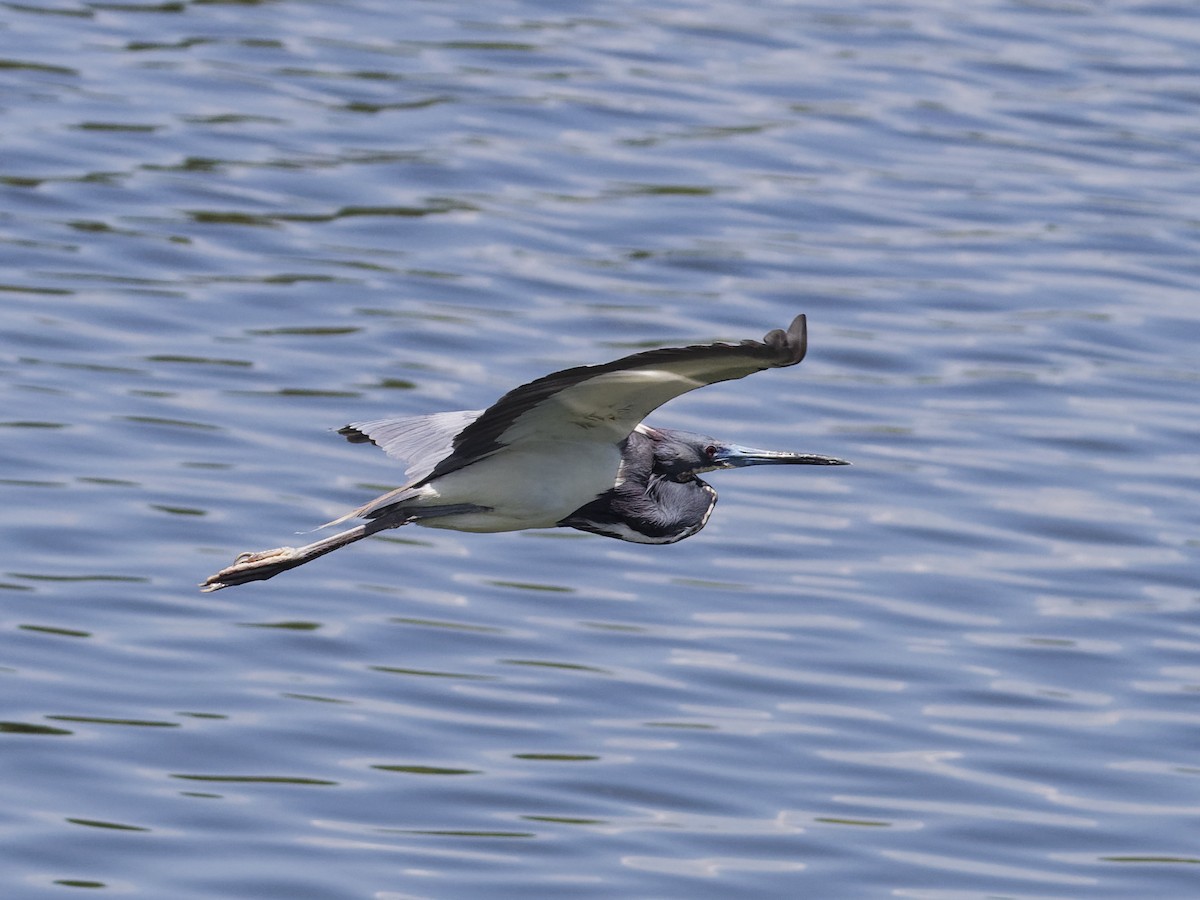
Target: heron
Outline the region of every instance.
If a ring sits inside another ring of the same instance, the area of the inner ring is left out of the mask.
[[[807,351],[806,317],[798,314],[787,329],[772,330],[761,339],[657,349],[635,353],[604,364],[566,368],[517,387],[486,409],[388,418],[351,423],[338,431],[352,443],[370,443],[406,465],[405,483],[321,527],[362,519],[364,523],[303,546],[244,553],[200,585],[205,592],[269,578],[381,531],[409,524],[469,532],[500,532],[563,526],[639,544],[669,544],[688,538],[706,526],[718,498],[714,489],[697,475],[712,471],[760,465],[849,465],[844,459],[813,454],[753,449],[692,432],[653,427],[642,422],[647,415],[671,399],[703,386],[800,363]]]

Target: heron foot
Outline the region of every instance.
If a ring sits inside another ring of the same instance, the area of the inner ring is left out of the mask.
[[[283,547],[270,550],[253,552],[248,551],[240,554],[236,557],[234,565],[228,568],[254,563],[260,563],[267,560],[277,561],[281,558],[287,558],[296,553],[295,548],[289,547]]]
[[[254,552],[243,552],[236,557],[234,563],[208,578],[200,585],[202,592],[212,592],[230,586],[271,577],[262,570],[270,568],[272,574],[282,570],[278,566],[292,561],[299,555],[295,547],[282,547],[270,550]],[[290,568],[285,564],[282,568]]]

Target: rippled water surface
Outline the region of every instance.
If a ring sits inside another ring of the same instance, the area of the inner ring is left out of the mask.
[[[1193,897],[1200,894],[1200,482],[1200,261],[1200,16],[1190,4],[1124,2],[834,3],[77,3],[7,3],[0,12],[0,744],[5,792],[0,880],[5,898],[93,893],[168,898],[657,897]],[[850,457],[853,469],[761,469],[710,476],[723,498],[706,531],[673,547],[636,546],[568,531],[486,535],[402,528],[266,582],[202,596],[195,584],[243,550],[276,546],[396,484],[401,472],[375,449],[345,444],[332,430],[353,419],[484,406],[511,387],[555,369],[657,346],[755,337],[807,312],[811,352],[802,365],[695,392],[651,419],[753,445]]]

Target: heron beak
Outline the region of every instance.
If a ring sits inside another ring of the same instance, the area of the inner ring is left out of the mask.
[[[712,461],[722,468],[734,468],[761,465],[785,464],[835,466],[850,465],[848,461],[838,458],[809,454],[803,454],[786,451],[770,451],[731,445],[719,449]]]

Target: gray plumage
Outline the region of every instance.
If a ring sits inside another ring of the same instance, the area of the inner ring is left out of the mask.
[[[246,554],[204,582],[205,591],[267,578],[377,532],[411,523],[465,531],[490,532],[562,526],[641,543],[672,543],[703,529],[716,501],[716,492],[696,475],[718,469],[764,464],[846,465],[843,459],[739,447],[692,433],[652,428],[641,423],[645,416],[668,400],[704,385],[740,378],[762,369],[792,366],[803,360],[808,342],[803,314],[786,329],[769,332],[762,340],[650,350],[599,365],[574,367],[551,374],[510,391],[487,409],[354,422],[338,432],[354,443],[371,442],[405,465],[406,483],[327,524],[358,518],[366,523],[308,545]]]

